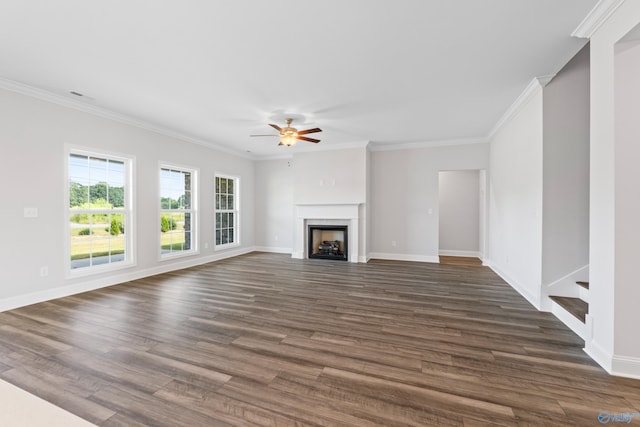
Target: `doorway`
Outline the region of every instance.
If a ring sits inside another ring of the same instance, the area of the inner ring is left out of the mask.
[[[480,265],[484,255],[486,228],[486,170],[451,170],[439,172],[439,254],[441,263],[472,265]]]

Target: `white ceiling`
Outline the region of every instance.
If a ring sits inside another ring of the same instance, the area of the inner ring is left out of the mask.
[[[326,0],[319,1],[291,0],[180,0],[109,0],[2,0],[0,7],[0,77],[73,98],[69,90],[87,95],[79,100],[208,143],[257,156],[276,156],[306,149],[334,148],[358,143],[399,144],[486,138],[493,126],[534,77],[555,74],[587,41],[569,36],[598,1],[594,0]],[[319,145],[302,142],[291,148],[277,146],[277,137],[250,138],[253,133],[274,133],[267,123],[282,123],[289,114],[305,121],[296,127],[320,126],[325,132],[309,135],[323,140]]]

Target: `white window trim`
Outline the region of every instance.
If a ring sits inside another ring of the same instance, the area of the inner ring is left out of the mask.
[[[240,246],[241,239],[240,222],[241,209],[240,206],[240,198],[239,196],[241,192],[240,187],[240,177],[235,175],[230,175],[219,173],[214,173],[214,180],[214,230],[213,240],[214,246],[214,251],[223,250]],[[217,191],[216,193],[215,180],[217,178],[234,179],[234,199],[235,209],[233,210],[235,223],[234,228],[234,237],[235,239],[233,243],[221,244],[220,245],[216,244],[216,236],[215,236],[217,227],[216,214],[218,211],[216,207]]]
[[[130,268],[136,266],[136,242],[134,238],[136,234],[134,185],[133,174],[136,167],[136,160],[135,156],[98,149],[89,148],[68,144],[64,145],[64,172],[63,180],[65,213],[64,218],[65,224],[63,228],[65,249],[63,252],[66,278],[71,278],[88,276]],[[71,216],[69,184],[69,158],[71,154],[104,158],[122,161],[125,165],[125,207],[124,211],[126,228],[125,239],[125,259],[121,262],[97,265],[85,268],[72,269],[70,257],[71,247],[71,233],[70,220]]]
[[[158,188],[156,201],[157,205],[156,226],[157,237],[158,261],[164,261],[197,255],[200,254],[198,234],[199,236],[200,216],[198,206],[199,168],[167,162],[160,162],[157,170],[158,176]],[[162,233],[160,232],[161,224],[161,217],[163,210],[160,206],[161,192],[161,169],[168,169],[191,173],[191,197],[192,207],[190,211],[192,214],[192,221],[191,240],[192,245],[191,250],[167,253],[163,254],[161,247],[161,239]]]

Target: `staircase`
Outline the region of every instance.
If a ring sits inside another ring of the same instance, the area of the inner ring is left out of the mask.
[[[585,281],[575,281],[576,291],[571,293],[579,296],[563,296],[549,295],[552,302],[552,313],[583,339],[586,339],[586,317],[588,313],[589,305],[589,282]]]

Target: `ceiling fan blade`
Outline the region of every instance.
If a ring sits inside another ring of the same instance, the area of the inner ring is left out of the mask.
[[[302,136],[298,136],[298,138],[297,139],[314,143],[317,143],[321,141],[318,139],[310,138]]]
[[[282,130],[278,125],[274,124],[270,124],[268,125],[275,129],[279,132],[280,132],[281,134]]]
[[[306,130],[298,131],[298,135],[303,135],[313,133],[322,132],[322,129],[318,128],[315,128]]]

